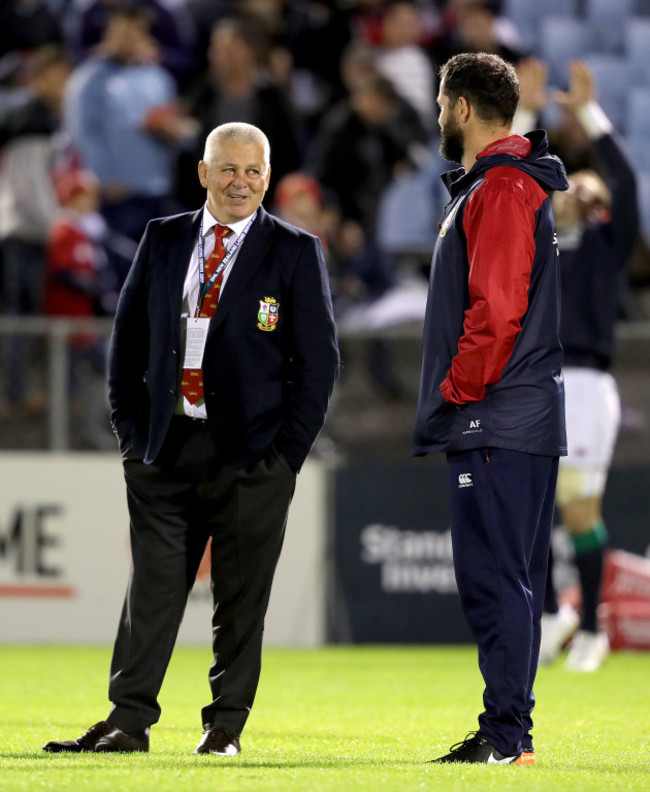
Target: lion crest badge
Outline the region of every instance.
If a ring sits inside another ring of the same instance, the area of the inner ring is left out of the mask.
[[[278,322],[280,304],[272,297],[266,297],[259,302],[259,308],[257,316],[258,320],[257,327],[261,330],[269,332],[275,330]]]

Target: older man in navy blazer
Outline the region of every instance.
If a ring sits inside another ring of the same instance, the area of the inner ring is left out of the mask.
[[[213,701],[202,709],[203,736],[195,752],[234,756],[240,752],[239,738],[253,704],[260,673],[263,624],[297,474],[321,428],[340,363],[324,256],[318,239],[267,214],[261,205],[270,178],[270,152],[267,138],[257,127],[235,122],[218,127],[209,134],[198,174],[208,200],[200,211],[150,221],[120,297],[110,346],[109,378],[112,419],[123,456],[131,525],[132,569],[112,660],[109,693],[113,706],[109,716],[76,740],[46,743],[45,751],[148,751],[150,726],[160,719],[158,697],[190,591],[207,544],[211,538],[214,661],[209,675]]]

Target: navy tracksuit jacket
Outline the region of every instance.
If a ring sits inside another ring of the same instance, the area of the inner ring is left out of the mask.
[[[546,134],[539,130],[524,137],[514,135],[485,149],[467,175],[462,168],[442,175],[451,195],[434,250],[423,338],[423,362],[413,450],[415,454],[454,451],[489,446],[551,456],[566,454],[561,373],[562,352],[558,336],[560,303],[558,262],[554,223],[548,192],[568,188],[564,165],[549,153]]]

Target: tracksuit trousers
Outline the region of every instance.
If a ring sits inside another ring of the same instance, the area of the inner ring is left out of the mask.
[[[478,646],[479,665],[485,684],[483,700],[485,710],[479,717],[480,733],[503,755],[512,756],[532,748],[532,711],[534,704],[533,686],[538,664],[540,632],[558,465],[558,458],[496,448],[481,448],[447,455],[450,500],[451,528],[455,573],[463,610]]]

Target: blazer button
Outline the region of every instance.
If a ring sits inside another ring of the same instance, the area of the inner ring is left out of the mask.
[[[174,389],[169,389],[169,393],[172,395],[176,395],[176,390]]]
[[[173,349],[172,352],[175,355],[177,355],[177,350],[175,349]]]

